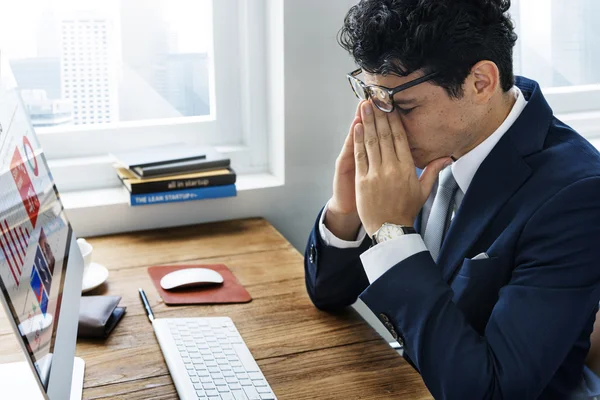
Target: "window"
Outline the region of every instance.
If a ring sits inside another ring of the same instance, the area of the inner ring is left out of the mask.
[[[89,0],[82,2],[74,0],[28,0],[15,8],[25,10],[39,10],[38,14],[22,15],[23,22],[17,32],[11,31],[11,37],[30,37],[29,47],[15,41],[8,49],[9,58],[22,58],[26,64],[12,67],[16,69],[25,69],[31,64],[39,63],[40,59],[50,57],[79,66],[79,71],[83,73],[94,70],[102,77],[109,81],[111,105],[122,110],[119,114],[118,122],[141,121],[166,118],[207,116],[211,114],[211,45],[213,38],[211,0],[154,0],[150,6],[145,0]],[[45,81],[53,85],[61,85],[72,76],[67,72],[57,76],[44,76],[43,71],[27,73],[27,79]],[[61,41],[58,32],[67,28],[77,27],[80,32]],[[174,95],[173,87],[181,88],[190,95],[184,96]],[[74,44],[78,47],[78,51],[66,53],[67,47]],[[31,33],[27,32],[31,26],[40,27]],[[100,50],[95,50],[106,41],[107,46]],[[100,36],[99,27],[105,33],[106,39]],[[15,75],[21,77],[24,73],[15,70]]]
[[[225,149],[238,173],[265,172],[268,168],[267,155],[266,74],[266,2],[253,0],[23,0],[0,15],[0,39],[3,51],[14,69],[16,60],[34,65],[29,70],[37,73],[19,74],[17,84],[24,89],[33,84],[50,93],[50,86],[56,86],[73,104],[92,99],[98,107],[110,112],[110,120],[94,128],[93,123],[82,126],[82,119],[73,117],[70,124],[36,130],[50,160],[83,157],[95,157],[93,170],[98,171],[98,162],[113,151],[130,149],[141,146],[184,142],[202,145],[215,145]],[[62,86],[66,79],[77,80],[79,91],[73,90],[68,97]],[[59,66],[57,70],[37,67],[44,60],[52,60]],[[102,83],[97,92],[90,90],[99,79]],[[113,174],[111,162],[106,161],[107,173]],[[64,190],[76,190],[77,184],[69,185]]]
[[[519,38],[514,54],[515,73],[534,79],[540,84],[555,112],[560,113],[571,113],[591,111],[600,111],[600,35],[600,1],[594,0],[513,0],[511,12]]]

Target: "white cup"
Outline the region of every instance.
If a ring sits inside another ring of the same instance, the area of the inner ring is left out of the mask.
[[[83,275],[85,277],[88,271],[92,261],[93,246],[89,243],[83,238],[78,238],[77,241],[78,246],[83,257],[84,262]]]

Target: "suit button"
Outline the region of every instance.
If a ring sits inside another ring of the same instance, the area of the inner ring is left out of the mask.
[[[379,316],[382,322],[385,324],[390,322],[389,318],[385,314],[381,313]]]
[[[394,340],[398,340],[398,336],[392,324],[388,321],[389,322],[384,322],[384,325],[386,328],[391,334],[394,339]]]
[[[397,341],[400,345],[400,346],[404,347],[404,343],[403,339],[399,337],[400,338],[396,339]]]
[[[309,261],[312,265],[315,261],[316,255],[316,250],[314,244],[311,244],[309,252]]]

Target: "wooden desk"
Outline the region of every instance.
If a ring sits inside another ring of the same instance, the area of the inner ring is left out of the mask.
[[[353,311],[332,315],[316,310],[307,296],[304,282],[303,257],[264,219],[250,219],[135,233],[88,239],[94,247],[94,261],[104,264],[111,271],[108,282],[90,294],[123,296],[121,304],[128,307],[124,318],[106,341],[79,341],[76,354],[86,361],[83,399],[177,399],[177,395],[153,332],[139,300],[137,287],[145,288],[156,317],[227,316],[231,317],[279,399],[431,399],[430,395],[418,374],[371,328]],[[170,307],[163,304],[146,271],[147,267],[155,265],[193,264],[196,263],[225,263],[254,298],[249,304]]]

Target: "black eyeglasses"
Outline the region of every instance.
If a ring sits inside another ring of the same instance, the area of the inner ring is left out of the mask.
[[[356,77],[362,73],[362,69],[358,69],[347,75],[350,84],[356,96],[362,100],[367,100],[371,98],[376,107],[382,111],[388,113],[392,112],[396,107],[393,96],[399,92],[430,80],[439,74],[438,72],[434,72],[401,85],[391,89],[386,87],[375,85],[366,85]]]

